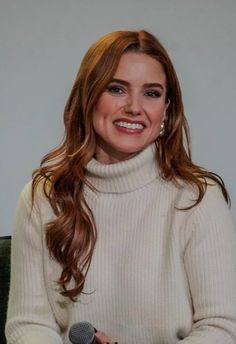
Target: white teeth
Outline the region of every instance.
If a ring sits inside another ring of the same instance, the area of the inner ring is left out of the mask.
[[[119,125],[118,126],[130,129],[142,129],[145,127],[142,124],[138,123],[132,123],[121,121],[117,122],[115,122],[115,125]]]

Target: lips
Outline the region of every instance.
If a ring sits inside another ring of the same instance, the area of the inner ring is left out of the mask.
[[[143,130],[145,128],[145,124],[141,121],[132,121],[128,119],[122,118],[113,122],[115,125],[121,128],[133,130]]]
[[[120,127],[130,129],[134,129],[132,130],[137,129],[141,130],[145,127],[142,124],[138,123],[131,123],[123,121],[119,121],[117,122],[118,121],[114,122],[114,124]]]

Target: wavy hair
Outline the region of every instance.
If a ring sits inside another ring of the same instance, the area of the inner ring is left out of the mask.
[[[165,124],[165,134],[158,137],[156,142],[157,152],[157,158],[162,178],[177,183],[183,181],[196,187],[198,194],[197,200],[186,209],[196,206],[203,198],[209,178],[221,187],[225,199],[229,202],[229,198],[223,182],[220,177],[194,164],[191,158],[189,129],[184,113],[181,91],[177,75],[170,59],[165,49],[156,37],[146,31],[118,31],[107,34],[92,45],[83,59],[64,111],[65,136],[62,144],[43,157],[39,168],[33,172],[32,195],[33,203],[37,186],[42,183],[43,191],[55,214],[55,219],[46,224],[46,243],[51,255],[62,267],[62,272],[58,282],[62,295],[66,296],[73,300],[82,292],[85,280],[91,261],[96,242],[97,232],[94,217],[84,197],[83,190],[85,184],[93,188],[86,178],[85,167],[95,153],[96,139],[92,124],[92,118],[93,110],[101,94],[106,88],[116,71],[120,58],[125,52],[130,51],[145,53],[158,61],[163,67],[167,82],[167,92],[166,99],[169,103]]]

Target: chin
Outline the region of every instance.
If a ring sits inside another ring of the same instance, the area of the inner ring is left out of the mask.
[[[136,145],[131,145],[133,144],[122,147],[117,147],[120,152],[131,154],[136,154],[140,152],[148,146],[150,144]]]
[[[119,147],[117,150],[117,154],[118,152],[119,154],[125,156],[126,154],[128,159],[130,157],[128,156],[133,156],[137,154],[147,147],[147,145],[142,145],[144,146],[134,147],[129,147],[123,148]]]

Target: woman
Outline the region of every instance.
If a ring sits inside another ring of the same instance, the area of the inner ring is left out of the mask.
[[[219,177],[195,165],[191,159],[188,128],[183,109],[180,86],[173,66],[164,48],[154,36],[145,31],[134,32],[121,31],[108,34],[91,46],[83,60],[64,113],[65,137],[63,144],[43,158],[40,168],[33,173],[33,181],[22,190],[16,217],[16,227],[13,238],[12,272],[7,326],[6,332],[9,344],[54,343],[69,343],[68,331],[72,324],[82,321],[88,321],[98,329],[97,338],[103,343],[194,344],[236,343],[236,236],[227,205],[229,198],[223,183]]]

